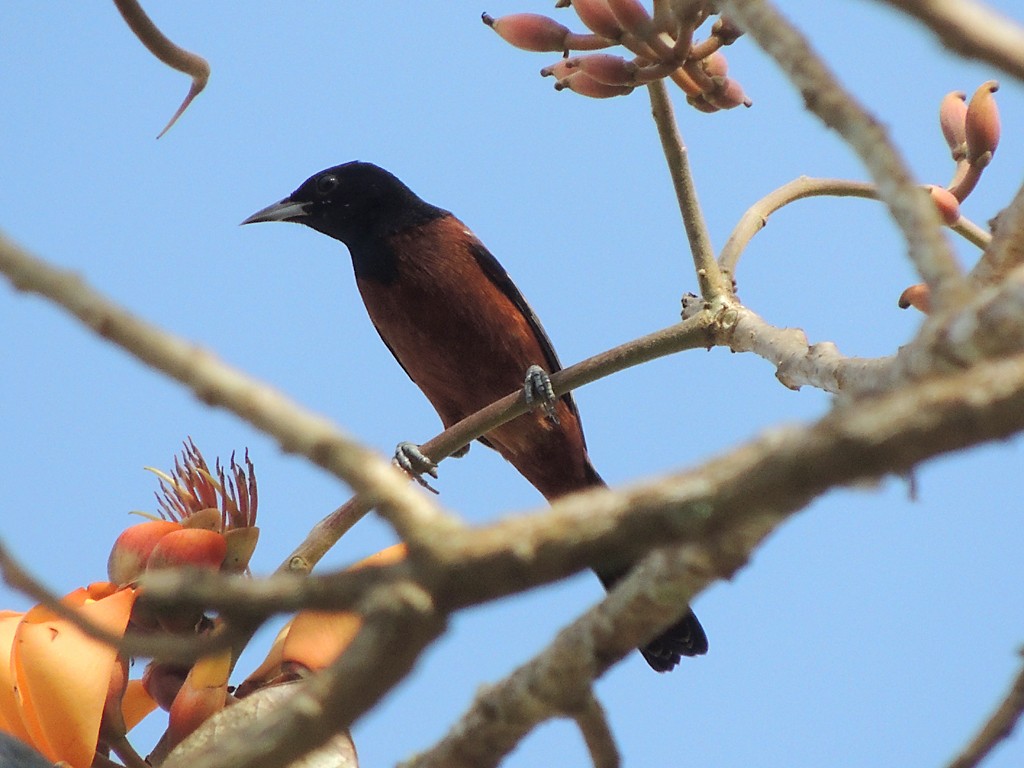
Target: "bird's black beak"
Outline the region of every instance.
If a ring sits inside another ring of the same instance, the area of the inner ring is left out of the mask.
[[[288,197],[256,212],[241,222],[241,226],[252,223],[285,221],[300,222],[305,217],[309,203],[294,202]]]

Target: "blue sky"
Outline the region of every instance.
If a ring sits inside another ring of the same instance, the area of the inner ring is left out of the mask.
[[[322,412],[385,454],[400,440],[424,441],[439,431],[437,416],[380,342],[361,306],[344,247],[307,229],[283,226],[237,227],[248,214],[285,195],[316,170],[355,158],[385,165],[429,201],[454,211],[486,242],[529,298],[567,365],[676,320],[682,292],[696,290],[691,264],[645,93],[600,102],[556,91],[536,73],[555,57],[513,50],[479,22],[480,12],[550,11],[551,3],[470,4],[248,3],[169,3],[149,10],[168,35],[211,61],[210,86],[165,138],[153,140],[188,88],[187,78],[163,67],[132,37],[111,4],[59,4],[59,13],[13,2],[1,7],[0,229],[142,316],[205,347]],[[630,765],[939,765],[965,744],[1013,678],[1022,641],[1022,446],[1018,439],[930,462],[919,470],[916,501],[902,479],[829,493],[778,531],[733,581],[710,589],[695,604],[710,637],[711,653],[658,676],[634,653],[597,686]],[[142,466],[167,467],[187,435],[211,458],[249,447],[260,481],[262,539],[253,562],[256,571],[272,571],[317,520],[347,498],[346,488],[229,414],[211,409],[38,299],[19,295],[0,286],[0,426],[0,537],[57,591],[103,578],[109,546],[135,509],[154,510],[155,479]],[[738,276],[743,301],[774,324],[796,326],[852,355],[887,355],[913,336],[921,317],[895,307],[901,289],[916,281],[893,225],[877,202],[821,199],[802,202],[776,215],[741,260]],[[762,359],[717,350],[688,352],[598,382],[576,393],[594,463],[612,485],[696,464],[774,425],[812,420],[829,407],[821,391],[787,391]],[[982,224],[1006,204],[1024,177],[1024,89],[990,69],[945,54],[933,37],[875,2],[782,3],[853,92],[881,117],[922,182],[946,183],[953,168],[936,122],[941,95],[998,78],[1004,134],[996,159],[963,211]],[[597,580],[585,573],[567,582],[455,616],[449,635],[426,653],[414,674],[354,730],[365,766],[390,765],[440,738],[483,682],[495,681],[543,647],[555,631],[601,596]],[[799,175],[865,178],[855,156],[808,114],[773,64],[743,38],[726,53],[755,107],[708,116],[675,101],[713,241],[720,248],[739,215],[759,197]],[[542,500],[501,458],[477,444],[466,458],[441,466],[441,501],[475,523],[539,506]],[[554,722],[539,729],[508,759],[508,766],[587,765],[583,742],[570,723]],[[368,517],[339,544],[323,565],[348,563],[393,542],[388,527]],[[1024,744],[1019,733],[987,765],[1020,765]],[[0,607],[25,607],[26,599],[0,586]],[[142,739],[154,739],[160,728],[151,718]],[[977,255],[958,242],[965,266]]]

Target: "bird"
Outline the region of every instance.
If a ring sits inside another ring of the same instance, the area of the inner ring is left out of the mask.
[[[466,225],[447,210],[426,202],[389,171],[368,162],[352,161],[317,172],[285,198],[254,213],[241,223],[290,222],[302,224],[343,243],[350,253],[357,286],[374,327],[399,364],[435,408],[445,428],[522,387],[546,408],[535,408],[478,438],[509,461],[549,502],[577,490],[605,486],[589,458],[578,409],[570,393],[555,399],[546,375],[562,369],[550,339],[533,310],[500,263]],[[689,606],[681,619],[663,634],[639,649],[650,666],[661,673],[673,669],[683,656],[704,655],[708,649],[708,637]],[[396,457],[404,467],[430,470],[430,461],[411,444],[402,443]],[[630,565],[594,569],[607,589],[630,570]]]

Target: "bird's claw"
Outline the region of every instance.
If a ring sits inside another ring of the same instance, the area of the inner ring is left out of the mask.
[[[524,391],[525,402],[530,406],[543,408],[546,417],[555,424],[559,423],[556,408],[557,400],[548,373],[538,365],[531,365],[527,370],[525,378]]]
[[[427,474],[436,479],[438,478],[437,464],[425,455],[417,444],[407,441],[403,441],[396,446],[393,462],[420,485],[434,493],[439,493],[422,476]]]

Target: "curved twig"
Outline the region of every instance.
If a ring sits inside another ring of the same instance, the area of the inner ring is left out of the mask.
[[[778,64],[803,96],[807,108],[841,136],[859,156],[878,186],[879,194],[903,234],[911,261],[929,287],[936,309],[961,306],[969,294],[967,284],[949,245],[943,237],[938,214],[928,195],[923,194],[894,146],[881,122],[872,116],[838,81],[801,33],[766,0],[721,0],[721,10],[749,33]]]
[[[817,178],[802,176],[787,183],[774,190],[756,202],[742,215],[722,249],[719,258],[719,264],[725,273],[734,277],[737,263],[748,243],[766,224],[769,216],[787,205],[802,199],[818,196],[853,197],[876,200],[880,199],[877,186],[872,183],[832,178]],[[975,223],[962,217],[951,229],[979,248],[984,250],[992,240],[992,235]]]
[[[116,6],[131,30],[150,52],[164,64],[191,77],[193,82],[184,100],[157,137],[158,140],[170,129],[200,92],[206,87],[210,74],[210,65],[203,57],[179,47],[163,34],[147,15],[137,0],[113,0]]]

